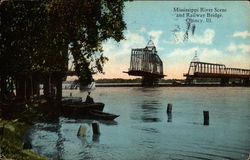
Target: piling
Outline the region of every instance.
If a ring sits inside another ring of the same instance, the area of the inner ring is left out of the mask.
[[[92,123],[92,130],[94,135],[99,135],[100,133],[99,124],[97,123]]]
[[[72,97],[72,92],[70,92],[70,97]]]
[[[167,114],[172,114],[172,104],[168,104],[167,109]]]
[[[209,111],[203,111],[204,121],[204,125],[209,125]]]
[[[86,126],[82,126],[82,124],[79,128],[77,135],[78,136],[86,136],[86,132],[87,130]]]

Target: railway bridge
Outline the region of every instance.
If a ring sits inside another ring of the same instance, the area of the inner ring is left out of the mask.
[[[159,79],[164,78],[165,75],[163,73],[163,64],[159,56],[158,56],[156,48],[152,40],[149,40],[149,41],[145,48],[142,48],[132,49],[131,52],[130,69],[129,67],[128,72],[123,72],[126,73],[132,76],[141,76],[142,78],[142,85],[145,86],[153,86],[158,84]]]
[[[186,82],[190,84],[191,83],[192,83],[194,79],[201,78],[219,78],[222,85],[226,85],[229,84],[230,79],[237,79],[239,80],[241,84],[249,86],[250,84],[250,69],[233,68],[229,68],[222,64],[209,63],[196,61],[192,61],[190,64],[189,68],[188,73],[184,74],[184,75],[186,78]]]

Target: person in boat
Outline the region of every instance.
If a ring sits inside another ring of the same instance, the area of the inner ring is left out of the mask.
[[[89,91],[85,101],[87,103],[94,103],[93,99],[90,95],[91,91],[90,93]]]

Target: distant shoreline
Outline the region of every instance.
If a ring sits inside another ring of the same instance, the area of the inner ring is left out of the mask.
[[[250,87],[250,86],[246,86],[241,84],[232,84],[224,85],[217,83],[210,83],[212,84],[206,83],[208,84],[202,83],[193,84],[175,83],[160,83],[157,85],[152,87]],[[101,87],[143,87],[141,83],[95,83],[95,86],[96,88]],[[79,89],[79,86],[73,85],[73,87],[69,86],[67,88],[64,84],[63,89],[64,90],[70,90]],[[146,87],[148,86],[143,86]]]
[[[156,86],[153,87],[250,87],[248,86],[241,85],[235,84],[224,85],[218,84],[171,84],[161,83]],[[141,87],[143,86],[139,83],[123,83],[125,84],[121,83],[96,83],[96,87]]]

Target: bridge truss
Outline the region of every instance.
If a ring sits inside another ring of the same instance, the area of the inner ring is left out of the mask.
[[[159,79],[163,78],[165,76],[163,73],[163,64],[160,58],[157,54],[156,48],[152,40],[150,40],[145,48],[132,49],[131,52],[130,68],[129,68],[128,72],[124,72],[127,73],[133,76],[141,76],[143,77],[142,82],[143,85],[149,85],[149,86],[157,84]]]
[[[250,71],[249,69],[231,68],[227,68],[225,65],[221,64],[210,63],[202,62],[196,62],[192,61],[190,64],[189,68],[188,73],[184,74],[188,83],[190,83],[196,78],[220,78],[221,80],[221,84],[227,84],[229,83],[229,79],[239,79],[243,82],[242,83],[249,85],[250,77]]]

